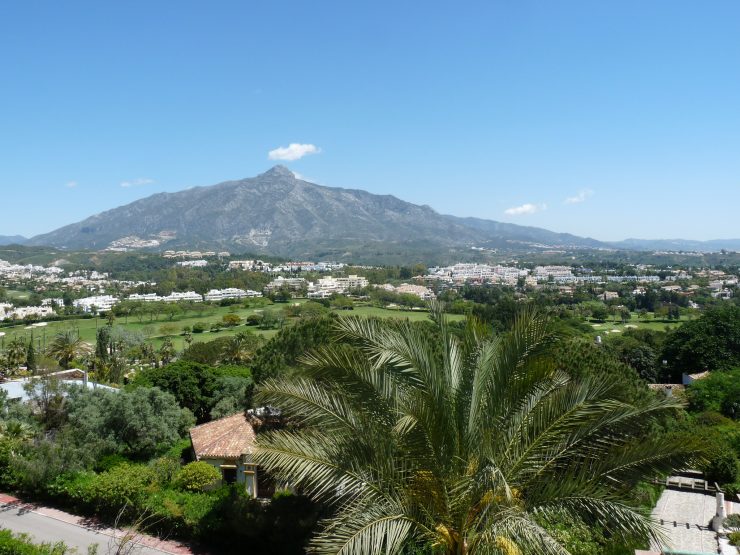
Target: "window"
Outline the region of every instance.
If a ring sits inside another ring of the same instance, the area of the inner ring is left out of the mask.
[[[230,468],[226,467],[222,467],[222,471],[223,481],[228,484],[232,484],[236,482],[237,476],[237,471],[235,467]]]

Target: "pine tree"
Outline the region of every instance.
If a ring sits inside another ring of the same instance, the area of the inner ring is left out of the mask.
[[[29,371],[35,371],[37,368],[35,349],[33,345],[33,339],[33,338],[29,341],[26,353],[26,366]]]

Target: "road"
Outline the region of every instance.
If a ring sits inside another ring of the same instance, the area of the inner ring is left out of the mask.
[[[27,533],[37,542],[55,542],[62,541],[70,547],[76,548],[81,555],[85,555],[93,544],[98,546],[97,555],[108,555],[116,552],[121,542],[116,540],[124,534],[120,531],[105,527],[98,523],[50,508],[26,504],[0,494],[0,527],[5,528],[17,533]],[[177,543],[158,540],[147,536],[138,536],[136,545],[132,545],[130,549],[121,553],[141,555],[161,555],[165,554],[184,555],[192,553],[187,547]]]

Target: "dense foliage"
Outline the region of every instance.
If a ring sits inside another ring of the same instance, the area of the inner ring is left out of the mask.
[[[192,411],[198,422],[204,422],[210,419],[212,411],[219,405],[218,416],[224,415],[226,407],[233,407],[232,413],[248,406],[252,387],[251,370],[242,366],[211,366],[195,362],[179,361],[160,368],[149,368],[138,372],[132,383],[136,386],[157,387],[172,394],[180,405]]]
[[[726,370],[740,365],[740,306],[727,303],[709,310],[696,320],[688,322],[670,333],[665,342],[662,355],[671,370],[673,379],[680,380],[682,373],[690,374],[710,370]]]
[[[256,459],[278,477],[299,485],[314,498],[331,502],[337,512],[311,541],[317,552],[400,553],[407,548],[434,545],[439,553],[563,553],[563,544],[554,529],[570,520],[601,529],[606,536],[622,545],[644,541],[656,532],[650,520],[638,509],[633,495],[638,482],[686,463],[688,444],[649,432],[652,419],[677,409],[676,403],[651,397],[638,404],[619,399],[625,389],[610,374],[575,379],[552,362],[552,337],[541,318],[529,310],[515,320],[512,331],[492,338],[472,320],[460,338],[451,333],[441,313],[435,312],[437,334],[426,332],[424,326],[353,318],[340,319],[335,325],[346,344],[329,344],[308,356],[303,374],[264,382],[258,394],[259,401],[281,407],[300,428],[263,433]]]

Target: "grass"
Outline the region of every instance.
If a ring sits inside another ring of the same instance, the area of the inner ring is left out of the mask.
[[[601,335],[616,329],[622,332],[631,329],[642,329],[658,331],[663,331],[677,327],[690,320],[684,316],[679,321],[658,319],[642,320],[638,318],[637,314],[632,313],[629,321],[624,324],[620,318],[610,318],[602,322],[591,319],[586,321],[593,327],[594,335]]]
[[[232,313],[238,315],[243,321],[252,314],[258,314],[266,309],[281,312],[285,305],[275,304],[264,307],[245,308],[239,305],[224,307],[205,304],[208,308],[199,314],[190,313],[186,315],[181,315],[170,320],[163,316],[150,320],[148,316],[139,321],[137,317],[129,317],[127,321],[123,316],[116,319],[114,324],[131,331],[140,332],[158,348],[166,337],[170,337],[176,350],[182,350],[185,346],[184,338],[181,334],[184,327],[190,327],[199,322],[205,323],[208,330],[213,323],[221,323],[224,315]],[[80,319],[50,322],[45,327],[28,329],[22,324],[10,327],[1,328],[0,333],[5,332],[5,336],[0,338],[0,345],[4,345],[15,337],[20,337],[27,341],[33,336],[36,345],[43,348],[57,332],[72,328],[78,330],[81,338],[92,345],[95,341],[97,328],[107,325],[104,316],[90,319]],[[429,314],[425,311],[410,311],[363,306],[358,306],[354,310],[337,312],[342,316],[353,315],[387,318],[406,318],[412,321],[426,320]],[[193,335],[194,341],[209,341],[217,338],[230,336],[247,329],[268,339],[278,333],[278,329],[264,330],[242,324],[231,328],[223,328],[217,332],[208,331]],[[450,320],[462,320],[464,315],[449,315]],[[287,318],[284,325],[292,325],[293,319]],[[173,327],[173,331],[161,329],[169,326]],[[305,300],[295,300],[301,304]]]

